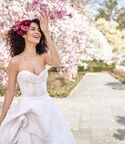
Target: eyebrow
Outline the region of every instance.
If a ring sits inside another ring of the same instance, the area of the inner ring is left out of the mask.
[[[32,26],[29,28],[37,28],[33,26]],[[38,29],[39,29],[39,28],[38,27]]]
[[[29,27],[32,29],[37,29],[39,32],[40,30],[39,26],[38,28],[37,28],[33,26]]]

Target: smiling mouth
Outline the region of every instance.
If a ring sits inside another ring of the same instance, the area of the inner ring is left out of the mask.
[[[36,34],[35,34],[32,36],[36,39],[40,39],[40,35]]]

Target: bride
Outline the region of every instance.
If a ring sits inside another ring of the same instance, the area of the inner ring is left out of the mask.
[[[9,78],[7,90],[3,105],[2,111],[0,119],[0,144],[75,144],[75,141],[71,132],[65,120],[62,115],[58,110],[48,93],[46,88],[46,84],[48,73],[46,66],[46,64],[53,66],[57,66],[61,64],[60,59],[58,53],[50,36],[48,30],[48,17],[43,11],[39,19],[28,20],[18,21],[11,29],[8,33],[8,36],[7,40],[10,45],[10,53],[12,57],[9,63],[8,70],[8,78]],[[11,106],[14,96],[15,87],[17,82],[18,82],[20,89],[21,93],[20,98],[16,104]]]

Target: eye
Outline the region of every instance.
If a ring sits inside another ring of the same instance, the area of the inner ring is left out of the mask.
[[[34,31],[36,29],[34,28],[29,28]]]

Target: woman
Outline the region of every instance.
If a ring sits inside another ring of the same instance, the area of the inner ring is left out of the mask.
[[[9,79],[6,96],[5,97],[1,115],[0,120],[0,144],[74,144],[75,142],[73,136],[70,131],[63,117],[57,109],[53,102],[49,96],[46,89],[46,84],[48,72],[46,67],[46,63],[53,66],[57,66],[61,64],[60,59],[57,51],[49,34],[48,29],[48,19],[46,14],[43,11],[39,19],[27,20],[22,21],[16,23],[16,25],[12,27],[8,34],[8,40],[11,46],[10,51],[12,58],[9,63],[8,70],[8,75]],[[11,105],[14,96],[14,92],[16,85],[16,80],[18,83],[20,88],[21,94],[20,99],[16,105],[12,106]],[[48,54],[48,48],[50,52]]]

